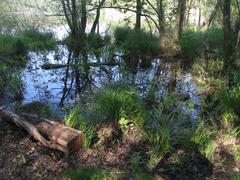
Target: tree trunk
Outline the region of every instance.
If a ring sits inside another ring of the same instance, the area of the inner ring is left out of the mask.
[[[86,0],[81,0],[81,30],[84,34],[85,33],[87,22],[87,14],[86,5],[86,3],[87,5]]]
[[[191,0],[188,8],[187,15],[186,13],[187,16],[185,20],[185,25],[188,25],[189,22],[190,12],[192,6],[193,0]]]
[[[164,18],[165,20],[164,16],[163,1],[164,0],[157,0],[158,17],[159,29],[160,32],[159,32],[162,36],[165,32],[165,25]]]
[[[233,67],[233,62],[232,53],[233,51],[231,39],[232,38],[231,35],[231,0],[224,0],[223,9],[223,22],[224,40],[224,66],[228,73],[228,83],[229,87],[231,87],[233,82],[233,73],[231,72]]]
[[[178,0],[178,5],[177,12],[175,33],[174,39],[177,44],[180,40],[182,32],[183,27],[183,23],[184,19],[185,11],[186,0]]]
[[[96,29],[99,23],[100,13],[101,8],[105,2],[107,0],[102,0],[99,5],[96,11],[96,16],[91,29],[91,33],[95,33],[96,31]]]
[[[137,0],[136,5],[136,21],[135,28],[136,30],[140,30],[141,28],[141,18],[142,4],[141,0]]]
[[[208,20],[206,24],[207,26],[207,30],[209,28],[217,14],[218,11],[221,5],[221,0],[217,0],[216,4]]]
[[[199,28],[201,26],[201,22],[202,10],[200,6],[200,0],[199,3],[199,13],[198,24]]]

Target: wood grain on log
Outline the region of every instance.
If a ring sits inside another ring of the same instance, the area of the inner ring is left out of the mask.
[[[55,121],[53,121],[45,119],[38,118],[38,124],[34,119],[34,125],[28,121],[28,119],[35,118],[37,117],[35,116],[30,116],[29,114],[28,118],[24,118],[28,115],[25,114],[23,118],[11,112],[1,109],[0,110],[0,117],[4,120],[11,122],[24,129],[38,141],[42,143],[45,146],[52,149],[57,149],[64,152],[75,151],[79,150],[83,142],[83,135],[81,131],[75,130],[71,128],[67,127],[62,124]]]

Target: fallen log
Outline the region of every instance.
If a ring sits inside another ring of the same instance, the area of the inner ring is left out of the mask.
[[[71,128],[67,127],[60,123],[53,121],[45,119],[38,118],[36,122],[36,120],[37,116],[32,116],[28,115],[28,119],[26,113],[23,117],[25,118],[23,118],[11,112],[1,109],[0,110],[0,117],[4,120],[11,122],[24,129],[35,139],[40,142],[45,146],[52,149],[56,149],[65,152],[70,152],[79,150],[83,142],[83,135],[81,131],[78,131]],[[33,124],[29,122],[34,121]]]
[[[110,62],[102,63],[97,62],[93,63],[87,63],[71,64],[44,64],[40,67],[45,70],[58,69],[70,67],[86,66],[88,67],[93,66],[91,67],[106,66],[113,66],[120,65],[120,63],[118,62]]]

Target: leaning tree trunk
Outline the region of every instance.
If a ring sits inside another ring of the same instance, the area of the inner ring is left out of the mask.
[[[99,5],[96,11],[96,16],[91,29],[91,33],[95,33],[96,31],[96,29],[99,23],[100,13],[101,8],[105,2],[107,0],[102,0],[99,4]]]
[[[231,39],[232,38],[231,35],[231,0],[224,0],[223,9],[223,22],[224,40],[224,66],[227,71],[228,75],[228,83],[229,87],[231,87],[233,83],[233,73],[231,72],[233,67],[233,60],[232,55],[233,51]]]
[[[178,43],[181,37],[183,26],[185,11],[186,0],[178,0],[177,16],[176,19],[175,34],[174,38],[175,42],[177,42]]]
[[[221,0],[217,0],[216,4],[208,20],[207,21],[206,26],[207,24],[207,30],[209,28],[217,14],[218,11],[221,5]]]

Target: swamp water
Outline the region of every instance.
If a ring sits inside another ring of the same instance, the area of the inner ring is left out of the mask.
[[[191,100],[193,105],[191,109],[183,103],[182,107],[184,112],[193,120],[197,118],[200,101],[196,93],[196,86],[193,81],[191,74],[182,70],[174,62],[164,62],[159,59],[154,59],[150,68],[145,69],[137,67],[134,73],[126,68],[126,66],[121,65],[109,66],[105,65],[86,68],[87,67],[69,67],[56,69],[44,70],[41,66],[45,64],[74,64],[74,59],[72,54],[65,45],[58,45],[55,51],[37,52],[28,52],[29,60],[25,68],[18,72],[22,82],[22,99],[20,103],[29,103],[33,101],[40,101],[48,104],[58,114],[63,118],[64,112],[67,108],[72,106],[77,102],[86,100],[94,92],[99,90],[106,84],[110,84],[124,82],[127,86],[136,88],[138,91],[140,96],[147,96],[154,86],[154,95],[157,101],[161,99],[169,90],[175,94],[187,96]],[[92,55],[88,55],[88,62],[97,62],[97,59]],[[122,63],[124,61],[118,56],[115,61]],[[103,56],[99,61],[104,61]],[[3,103],[4,99],[0,101]]]

